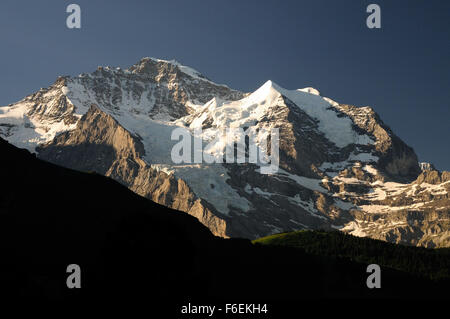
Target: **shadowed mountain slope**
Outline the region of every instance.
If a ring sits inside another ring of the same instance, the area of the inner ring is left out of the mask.
[[[230,302],[234,300],[256,300],[263,301],[329,298],[376,298],[383,297],[406,298],[446,298],[447,281],[432,281],[404,272],[383,268],[383,289],[371,290],[366,287],[367,265],[331,256],[310,254],[300,248],[253,246],[249,240],[218,238],[193,217],[157,204],[139,196],[113,180],[104,176],[79,172],[57,166],[37,159],[27,151],[19,149],[0,139],[0,247],[2,254],[0,261],[0,287],[2,295],[8,299],[31,298],[73,301],[81,300],[100,301],[142,302],[156,306],[169,302],[174,303],[190,300],[220,300]],[[66,284],[66,266],[77,263],[81,268],[81,289],[67,289]]]

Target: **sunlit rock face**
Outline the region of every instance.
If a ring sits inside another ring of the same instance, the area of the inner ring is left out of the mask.
[[[306,229],[340,230],[359,236],[366,236],[392,242],[432,247],[450,246],[449,219],[449,173],[436,171],[432,165],[418,164],[416,153],[388,128],[372,108],[342,104],[323,96],[314,88],[287,90],[269,80],[254,92],[245,93],[214,83],[198,72],[177,62],[145,58],[127,69],[100,67],[94,72],[74,77],[60,77],[53,85],[28,96],[16,103],[0,108],[0,136],[17,146],[33,151],[42,159],[77,170],[92,171],[111,177],[140,195],[167,206],[194,215],[217,236],[255,238],[278,232]],[[213,151],[230,141],[212,138],[214,132],[230,127],[259,132],[269,129],[279,129],[279,168],[276,174],[261,174],[259,163],[224,163],[220,164],[190,163],[175,164],[171,157],[171,150],[177,141],[172,139],[173,129],[183,127],[191,133],[200,130],[204,142],[210,144]]]

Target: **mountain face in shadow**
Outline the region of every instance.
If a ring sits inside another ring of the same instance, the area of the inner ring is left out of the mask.
[[[408,273],[382,268],[382,289],[367,289],[367,265],[330,256],[310,254],[301,249],[255,245],[245,239],[225,239],[216,237],[194,217],[165,207],[139,196],[112,179],[96,174],[84,173],[68,169],[37,159],[27,151],[19,149],[0,139],[0,287],[3,297],[14,299],[32,298],[69,301],[92,300],[145,302],[150,305],[158,305],[162,302],[180,303],[189,300],[219,300],[230,302],[237,300],[250,300],[264,302],[279,300],[295,300],[329,298],[378,298],[382,297],[405,298],[444,298],[449,281],[433,281]],[[70,289],[66,286],[67,268],[71,263],[81,266],[81,288]]]
[[[226,229],[226,222],[212,214],[213,207],[195,194],[185,181],[163,171],[156,169],[140,158],[145,152],[144,146],[138,137],[132,134],[122,127],[114,118],[102,111],[96,105],[91,105],[90,109],[77,124],[77,129],[60,134],[55,138],[54,143],[37,148],[38,158],[42,159],[61,166],[81,171],[98,173],[114,179],[137,194],[170,208],[183,211],[199,219],[199,221],[209,228],[214,235],[225,237]]]
[[[1,149],[0,236],[3,255],[1,259],[1,289],[12,294],[56,298],[62,298],[80,294],[66,289],[66,267],[70,264],[79,264],[83,272],[83,287],[81,295],[102,291],[107,292],[120,291],[132,294],[138,288],[151,287],[181,295],[185,293],[181,288],[191,286],[196,274],[194,268],[208,246],[214,239],[210,232],[193,217],[161,206],[135,194],[111,179],[95,174],[80,173],[36,159],[26,151],[18,149],[1,140],[0,145]]]

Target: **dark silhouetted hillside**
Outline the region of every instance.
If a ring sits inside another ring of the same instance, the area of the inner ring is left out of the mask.
[[[0,139],[0,287],[2,295],[10,299],[38,298],[70,301],[87,300],[143,301],[150,306],[168,302],[178,304],[187,300],[235,302],[239,300],[266,302],[281,300],[294,300],[330,298],[447,298],[448,280],[433,281],[405,272],[382,268],[382,289],[371,290],[366,287],[366,264],[323,254],[318,255],[294,248],[256,245],[247,240],[216,238],[193,217],[157,204],[139,196],[113,180],[96,174],[83,173],[63,168],[37,159],[27,151],[18,149]],[[66,284],[66,267],[70,264],[81,265],[81,289],[67,289]]]
[[[337,258],[344,258],[353,261],[366,264],[376,264],[436,280],[446,279],[450,279],[450,249],[446,248],[430,249],[426,248],[392,244],[384,241],[361,237],[357,237],[338,231],[329,232],[311,231],[296,231],[298,232],[281,233],[254,240],[253,243],[280,247],[294,247],[316,255],[324,255]]]

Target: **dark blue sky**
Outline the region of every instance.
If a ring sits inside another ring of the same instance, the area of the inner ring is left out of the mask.
[[[450,170],[450,120],[450,0],[369,1],[347,0],[312,1],[226,0],[98,1],[72,0],[36,1],[2,0],[0,4],[0,105],[6,105],[54,82],[58,75],[77,75],[83,72],[92,72],[99,65],[127,67],[145,56],[177,60],[200,71],[213,80],[244,91],[253,91],[269,79],[288,89],[312,86],[320,90],[322,94],[343,103],[372,106],[400,137],[415,149],[421,161],[432,161],[438,168]],[[66,6],[71,3],[80,4],[82,11],[82,29],[72,31],[66,27]],[[382,28],[378,30],[366,28],[366,6],[375,2],[381,6]]]

